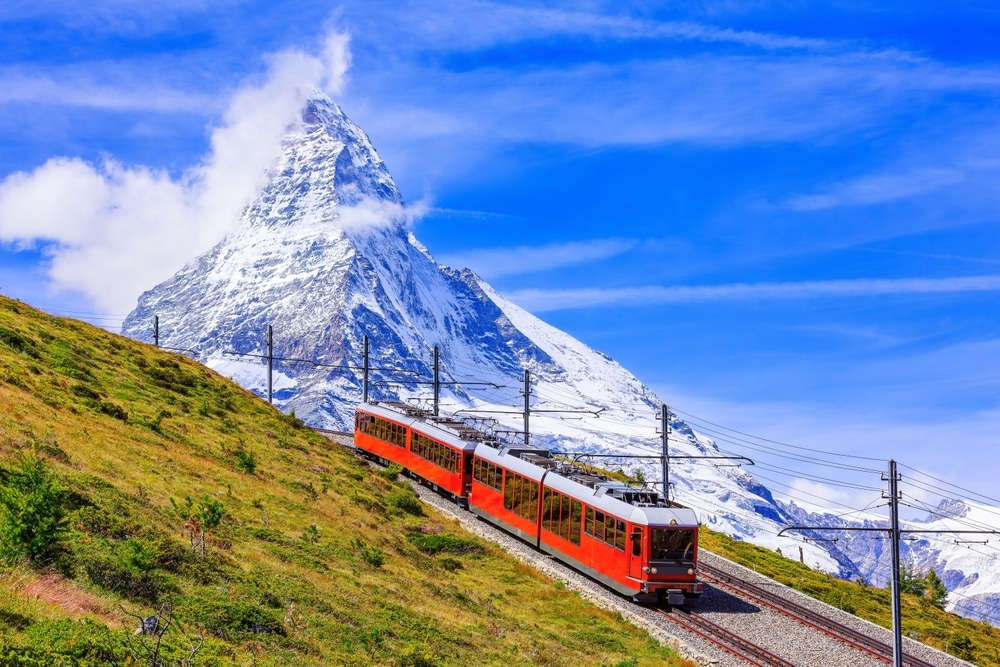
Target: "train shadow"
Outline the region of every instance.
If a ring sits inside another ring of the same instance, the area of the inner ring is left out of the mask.
[[[745,600],[723,589],[715,587],[705,582],[703,592],[699,599],[686,605],[691,611],[700,612],[710,612],[740,614],[749,614],[761,612],[761,607]]]

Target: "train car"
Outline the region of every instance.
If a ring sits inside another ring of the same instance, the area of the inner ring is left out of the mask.
[[[636,488],[587,473],[574,466],[553,460],[545,450],[476,447],[473,478],[469,507],[476,514],[617,591],[643,602],[665,601],[674,606],[701,595],[702,585],[697,580],[697,517],[691,509],[664,506],[657,492]]]
[[[472,462],[476,444],[461,438],[461,431],[449,428],[449,424],[456,424],[445,419],[438,423],[428,420],[426,411],[409,408],[403,404],[385,406],[368,403],[357,407],[355,417],[355,447],[384,463],[394,462],[400,465],[409,473],[438,491],[454,498],[461,504],[466,505],[471,486]]]
[[[641,602],[665,601],[672,606],[701,595],[703,585],[697,581],[698,525],[696,514],[691,509],[667,506],[655,491],[612,481],[556,459],[543,449],[504,447],[459,422],[430,417],[430,413],[400,404],[384,405],[364,404],[356,409],[355,444],[360,450],[384,463],[395,462],[436,489],[455,498],[477,515],[619,592]]]
[[[534,453],[538,450],[511,450],[483,445],[476,449],[473,465],[472,490],[469,501],[469,509],[486,520],[538,547],[539,534],[540,489],[547,470],[546,464],[550,460]],[[542,460],[531,461],[532,456]]]

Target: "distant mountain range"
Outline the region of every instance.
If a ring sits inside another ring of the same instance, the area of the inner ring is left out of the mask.
[[[165,282],[144,293],[123,326],[123,334],[152,343],[152,318],[158,317],[161,346],[188,351],[207,365],[263,396],[267,391],[267,329],[272,326],[275,364],[272,382],[275,404],[315,426],[346,431],[353,423],[353,407],[362,397],[363,338],[370,338],[371,394],[376,398],[427,401],[434,346],[439,347],[443,377],[441,411],[477,418],[498,431],[522,431],[522,372],[531,371],[531,444],[565,451],[641,455],[658,455],[658,436],[650,424],[664,401],[618,363],[507,301],[473,272],[440,266],[408,229],[403,198],[365,133],[333,102],[317,92],[284,138],[266,184],[243,213],[238,230]],[[776,501],[769,490],[746,471],[689,458],[676,460],[671,467],[672,496],[697,510],[703,524],[771,548],[789,547],[789,540],[775,537],[780,528],[795,522],[831,520]],[[889,562],[883,541],[866,538],[802,544],[805,562],[845,578],[878,578]],[[963,551],[935,550],[916,544],[908,546],[916,563],[936,566],[952,589],[991,600],[1000,594],[1000,571],[995,562],[971,562]],[[714,442],[671,415],[671,453],[678,456],[720,455]],[[658,480],[659,462],[622,459],[619,464]],[[978,618],[984,615],[959,604],[956,609]]]

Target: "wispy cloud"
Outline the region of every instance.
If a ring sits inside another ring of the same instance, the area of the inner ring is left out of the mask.
[[[813,211],[842,206],[855,206],[885,203],[931,192],[947,186],[953,185],[963,180],[964,176],[962,172],[956,169],[925,168],[898,173],[884,173],[867,175],[863,177],[834,184],[820,192],[790,197],[782,203],[782,207],[796,211]]]
[[[448,266],[472,269],[483,278],[495,278],[500,276],[536,273],[573,265],[584,264],[617,256],[635,248],[640,243],[636,240],[611,238],[576,242],[550,244],[542,246],[487,249],[476,249],[439,257],[439,261]]]
[[[450,3],[410,2],[392,6],[396,10],[418,15],[420,19],[413,22],[413,33],[420,35],[443,50],[482,48],[546,37],[584,37],[602,40],[662,39],[714,43],[729,43],[769,50],[789,49],[826,50],[843,47],[844,42],[748,30],[738,30],[692,21],[659,21],[629,16],[623,12],[605,13],[555,7],[518,6],[492,2],[463,2],[459,8]]]
[[[84,71],[79,68],[43,74],[26,71],[22,68],[0,68],[0,103],[31,103],[47,105],[55,104],[111,111],[148,111],[166,113],[181,112],[203,114],[220,110],[218,97],[185,88],[172,88],[162,83],[141,78],[138,73],[121,67],[111,67],[102,77],[94,70]]]
[[[692,303],[722,301],[776,300],[878,296],[914,294],[933,294],[965,292],[1000,291],[1000,276],[982,276],[924,279],[867,279],[770,283],[743,283],[697,286],[656,286],[613,288],[592,288],[555,290],[525,289],[508,292],[504,296],[529,311],[539,312],[588,308],[611,305],[632,306],[642,304]]]

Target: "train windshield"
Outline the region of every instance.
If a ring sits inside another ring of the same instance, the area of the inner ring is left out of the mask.
[[[693,553],[695,538],[693,529],[665,528],[652,528],[651,533],[651,561],[674,561],[683,560],[690,561],[693,557]]]

